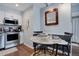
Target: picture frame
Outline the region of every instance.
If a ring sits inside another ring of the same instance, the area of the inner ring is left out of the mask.
[[[54,9],[46,11],[45,14],[45,25],[57,25],[58,23],[58,10],[59,9],[55,8]]]

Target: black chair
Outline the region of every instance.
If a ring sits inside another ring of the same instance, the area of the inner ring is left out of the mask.
[[[55,56],[57,56],[57,52],[59,48],[58,46],[60,45],[56,44],[51,44],[53,45],[48,45],[48,50],[51,50],[49,48],[53,49],[52,50],[52,54],[53,54],[55,49],[56,49],[56,53]],[[47,35],[52,36],[52,38],[56,36],[60,36],[59,37],[62,35],[53,34],[49,34]]]
[[[37,51],[41,49],[41,45],[37,43],[33,42],[34,52],[33,56],[34,55],[38,53]],[[40,34],[38,33],[43,33],[43,31],[34,31],[33,34],[33,36],[38,36]]]
[[[43,50],[45,54],[46,50],[45,52],[46,49],[46,46],[43,44],[41,44],[33,42],[34,51],[34,55],[38,54],[41,50]],[[40,34],[46,34],[42,32],[44,31],[35,31],[33,35],[34,36],[40,36]]]
[[[59,44],[53,44],[52,46],[48,46],[53,48],[52,52],[53,51],[55,50],[53,49],[57,49],[56,52],[56,56],[58,52],[58,50],[61,50],[63,55],[65,51],[66,53],[67,51],[69,57],[70,52],[70,47],[71,41],[72,33],[69,33],[65,32],[65,35],[62,35],[52,34],[52,36],[57,36],[64,40],[68,42],[68,44],[67,45]],[[56,48],[56,46],[57,46],[57,47]]]
[[[64,37],[64,40],[68,42],[68,45],[64,45],[62,46],[63,50],[63,52],[69,50],[68,51],[68,57],[70,55],[71,47],[71,39],[73,34],[72,33],[64,32],[64,34],[68,37]],[[66,49],[67,47],[67,50]]]
[[[69,43],[66,45],[61,44],[63,45],[58,44],[60,45],[58,46],[59,48],[57,49],[62,49],[61,50],[64,55],[64,52],[67,52],[69,57],[70,53],[71,47],[71,38],[73,34],[71,33],[65,32],[64,34],[66,35],[59,35],[59,37]],[[63,48],[61,48],[61,47],[62,47]]]
[[[34,52],[33,56],[34,54],[34,56],[40,52],[42,50],[43,50],[42,46],[44,46],[38,43],[33,42]]]
[[[36,36],[40,34],[41,33],[43,33],[43,31],[34,31],[33,34],[33,36]]]
[[[44,33],[42,32],[44,31],[35,31],[33,34],[33,36],[43,37],[48,36]]]

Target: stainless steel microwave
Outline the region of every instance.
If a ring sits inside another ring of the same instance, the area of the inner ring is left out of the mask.
[[[11,20],[4,18],[4,24],[9,24],[14,25],[18,25],[18,20],[14,19]]]

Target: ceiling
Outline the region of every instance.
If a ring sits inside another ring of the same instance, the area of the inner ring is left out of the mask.
[[[33,6],[33,3],[0,3],[0,5],[1,7],[10,8],[14,10],[16,10],[22,12],[29,8],[29,7]],[[40,3],[37,5],[43,5],[41,6],[45,5],[43,6],[47,5],[50,6],[51,5],[55,5],[57,3],[44,3],[40,4]],[[17,4],[20,6],[16,7],[16,5]]]
[[[33,5],[32,3],[18,3],[18,5],[20,6],[16,7],[16,3],[0,3],[0,6],[3,6],[7,8],[7,7],[13,9],[20,11],[24,11],[25,10]]]

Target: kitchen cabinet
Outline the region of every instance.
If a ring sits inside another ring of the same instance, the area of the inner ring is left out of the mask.
[[[4,9],[0,7],[0,24],[3,24],[3,20],[5,15],[4,10]]]
[[[20,44],[22,44],[24,42],[23,39],[23,32],[20,32],[19,36],[20,40]]]
[[[4,36],[1,32],[0,35],[0,49],[4,48]]]

